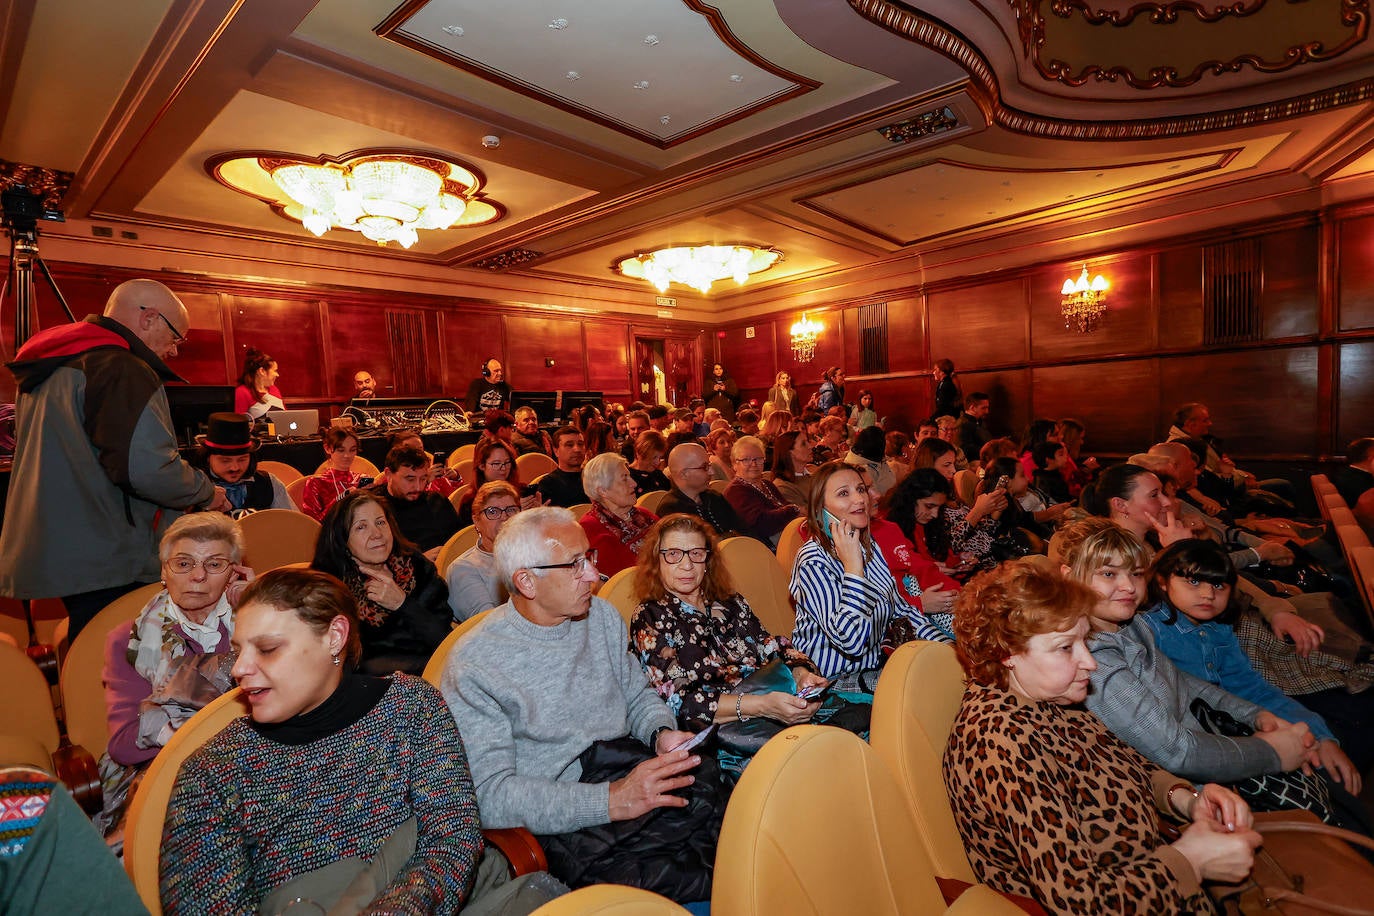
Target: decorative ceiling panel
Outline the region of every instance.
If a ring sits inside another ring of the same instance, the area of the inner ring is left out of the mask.
[[[506,87],[664,149],[727,125],[816,88],[820,84],[767,61],[735,38],[718,10],[697,0],[533,0],[514,5],[476,0],[409,0],[377,27],[377,34]]]

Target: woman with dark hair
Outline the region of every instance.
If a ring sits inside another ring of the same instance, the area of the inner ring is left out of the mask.
[[[824,688],[828,684],[811,660],[793,647],[787,637],[769,634],[732,583],[718,552],[718,542],[713,527],[698,517],[679,513],[662,518],[646,535],[637,566],[637,592],[640,602],[629,627],[630,649],[644,667],[652,686],[660,693],[684,730],[699,731],[713,722],[722,724],[762,716],[791,725],[809,721],[820,701],[807,701],[789,693],[731,694],[732,688],[759,668],[780,657],[792,671],[797,688]]]
[[[1093,515],[1109,519],[1134,535],[1144,544],[1155,544],[1166,547],[1176,541],[1193,537],[1192,531],[1174,515],[1172,502],[1164,491],[1163,484],[1155,473],[1141,466],[1127,463],[1113,466],[1102,473],[1094,484],[1084,489],[1080,498],[1081,506]]]
[[[927,544],[931,555],[938,559],[944,557],[953,561],[952,567],[965,571],[982,562],[985,556],[983,550],[990,546],[997,524],[994,514],[1006,509],[1007,499],[1005,488],[990,487],[989,491],[978,494],[972,506],[966,506],[959,502],[952,488],[957,448],[942,439],[926,438],[918,445],[913,462],[914,468],[932,468],[951,483],[951,499],[941,508],[939,525],[927,530]]]
[[[1028,482],[1017,458],[997,458],[984,469],[984,476],[975,489],[975,500],[972,509],[959,505],[947,506],[942,513],[947,527],[950,547],[966,564],[982,569],[989,569],[1002,559],[994,551],[994,543],[997,539],[1015,535],[1018,529],[1024,529],[1037,537],[1048,536],[1049,532],[1041,528],[1030,513],[1021,508],[1015,498],[1028,488]],[[977,511],[980,505],[986,508],[985,514]]]
[[[630,475],[634,483],[636,497],[652,491],[668,491],[673,487],[664,473],[668,451],[667,443],[663,433],[650,429],[640,434],[634,445],[634,460],[628,465]]]
[[[520,495],[522,509],[532,508],[540,504],[540,498],[535,490],[520,481],[516,449],[503,441],[483,438],[478,443],[473,453],[473,478],[470,489],[465,492],[458,507],[459,523],[465,527],[473,523],[472,506],[476,491],[487,482],[498,480],[511,484]]]
[[[421,680],[401,674],[374,678],[355,672],[362,650],[353,596],[335,578],[313,570],[277,569],[263,575],[245,591],[235,622],[233,674],[251,707],[250,717],[234,721],[189,758],[181,769],[168,808],[160,864],[161,899],[165,913],[284,912],[294,901],[306,901],[324,913],[355,876],[371,871],[377,891],[358,903],[370,912],[456,913],[466,905],[483,850],[475,793],[458,730],[439,692]]]
[[[842,368],[838,366],[832,366],[823,373],[823,378],[817,397],[817,408],[820,413],[824,414],[834,407],[844,405],[845,379],[845,374]]]
[[[723,418],[733,422],[740,400],[740,393],[737,383],[730,377],[721,364],[717,363],[713,365],[711,377],[708,381],[707,388],[702,397],[708,407],[717,409]]]
[[[1212,912],[1201,881],[1239,881],[1248,876],[1260,837],[1253,829],[1249,807],[1232,792],[1210,782],[1197,791],[1116,738],[1094,715],[1081,709],[1098,663],[1085,645],[1096,597],[1089,589],[1018,560],[972,579],[955,609],[956,652],[969,681],[944,754],[943,769],[952,812],[976,877],[998,891],[1029,896],[1055,914],[1123,913],[1180,914]],[[1190,823],[1173,845],[1166,845],[1159,829],[1160,814]]]
[[[936,361],[932,373],[936,386],[934,396],[935,408],[931,415],[932,419],[947,416],[956,419],[962,412],[962,392],[958,381],[955,377],[955,368],[952,361],[946,358]]]
[[[848,424],[852,430],[859,431],[877,425],[878,421],[874,401],[874,397],[871,391],[864,389],[859,392],[858,402],[850,413]]]
[[[603,420],[596,420],[589,424],[584,435],[586,445],[585,450],[585,455],[588,459],[596,455],[620,450],[614,439],[614,428],[611,422]]]
[[[364,479],[352,472],[351,467],[359,452],[359,438],[350,430],[332,427],[322,431],[322,443],[329,465],[326,469],[309,478],[304,486],[301,497],[301,511],[318,521],[322,520],[330,507],[347,493],[361,485]]]
[[[1059,442],[1058,421],[1042,418],[1037,418],[1030,423],[1026,429],[1019,444],[1018,455],[1029,479],[1033,476],[1036,469],[1031,453],[1036,446],[1048,442]]]
[[[323,520],[312,568],[339,578],[353,595],[360,623],[358,630],[362,646],[360,671],[380,675],[398,671],[418,675],[452,626],[447,586],[432,562],[400,534],[387,503],[369,490],[354,490],[335,503]]]
[[[774,385],[769,389],[766,401],[773,404],[775,410],[786,411],[793,416],[798,415],[801,407],[796,389],[793,385],[790,373],[784,370],[776,373]]]
[[[808,505],[813,477],[811,463],[812,445],[804,430],[781,433],[774,442],[771,472],[771,481],[786,501],[800,508],[804,508]]]
[[[276,360],[256,348],[249,347],[246,352],[244,365],[235,394],[235,412],[248,414],[254,420],[260,419],[270,410],[282,410],[285,405],[280,391],[275,384],[279,376]]]
[[[895,484],[895,476],[885,459],[886,439],[882,429],[876,426],[869,426],[859,430],[849,451],[842,459],[846,464],[867,469],[872,478],[870,488],[876,497],[883,497]]]
[[[948,592],[956,592],[962,586],[949,574],[959,561],[952,561],[947,549],[940,555],[932,554],[930,531],[942,528],[941,509],[953,498],[951,484],[938,472],[931,468],[921,468],[913,471],[890,491],[883,502],[883,513],[887,521],[894,524],[924,563],[911,563],[921,590],[938,587]],[[908,596],[915,592],[899,580],[898,584]],[[942,534],[932,540],[948,543]]]
[[[893,622],[902,618],[908,626],[898,625],[893,631],[901,642],[913,631],[916,638],[952,641],[945,629],[902,599],[891,573],[870,535],[871,502],[858,470],[839,462],[830,462],[818,469],[806,517],[806,528],[810,534],[794,561],[789,589],[798,610],[793,638],[797,648],[816,662],[822,675],[836,681],[839,689],[872,693],[884,655],[881,650]]]

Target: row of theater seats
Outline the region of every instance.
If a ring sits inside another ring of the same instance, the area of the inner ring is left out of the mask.
[[[1361,596],[1367,613],[1374,623],[1374,549],[1368,536],[1345,501],[1325,474],[1316,474],[1311,477],[1311,483],[1319,510],[1323,518],[1332,524],[1352,577]]]

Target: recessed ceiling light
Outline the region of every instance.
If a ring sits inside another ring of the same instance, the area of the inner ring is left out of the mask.
[[[739,83],[743,83],[743,76],[739,74],[732,74],[729,78],[731,82]]]
[[[456,25],[450,25],[442,28],[442,31],[450,35],[457,37],[461,37],[466,33],[463,27]]]
[[[566,73],[566,79],[573,81],[580,79],[580,72],[573,70],[571,70]]]
[[[557,18],[550,22],[547,27],[551,30],[565,30],[568,26],[568,20],[564,18]]]
[[[641,80],[634,83],[633,88],[637,90],[647,90],[650,85],[649,81],[645,80]]]
[[[659,118],[661,124],[667,126],[670,122],[671,119],[669,115],[664,115]]]
[[[655,34],[650,34],[645,36],[643,43],[649,46],[654,46],[660,43],[659,39]]]

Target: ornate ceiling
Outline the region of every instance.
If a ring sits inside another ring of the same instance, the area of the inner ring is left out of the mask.
[[[321,283],[389,285],[468,295],[499,290],[533,301],[594,300],[652,312],[657,291],[614,274],[617,258],[664,245],[745,242],[778,247],[786,259],[741,289],[722,282],[709,299],[670,289],[705,320],[777,300],[793,290],[830,290],[862,277],[979,270],[977,257],[1075,257],[1188,224],[1235,222],[1374,194],[1374,43],[1369,42],[1369,0],[1234,0],[1230,4],[1109,0],[929,0],[916,6],[890,0],[523,0],[518,5],[459,0],[137,0],[0,0],[1,159],[75,172],[64,225],[45,227],[49,256]],[[465,163],[504,210],[498,220],[424,235],[415,248],[380,250],[353,233],[332,230],[319,240],[260,200],[217,183],[213,167],[228,153],[334,160],[365,149],[407,149]],[[139,237],[108,240],[91,234],[105,225]]]

